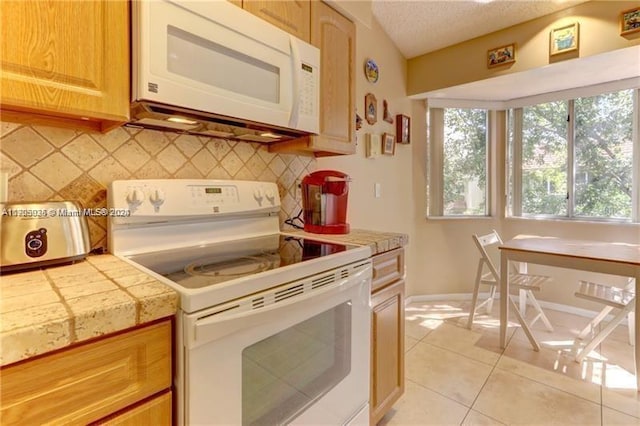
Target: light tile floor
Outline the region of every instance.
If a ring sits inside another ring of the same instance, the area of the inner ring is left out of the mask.
[[[629,345],[627,327],[619,327],[580,364],[573,361],[576,348],[574,339],[590,319],[566,313],[544,309],[554,328],[554,332],[547,332],[540,321],[532,329],[542,347],[540,352],[534,352],[515,319],[510,317],[507,348],[503,350],[499,347],[499,319],[498,300],[494,305],[491,315],[477,315],[471,331],[466,328],[470,302],[466,301],[414,302],[406,306],[405,341],[405,393],[390,412],[380,421],[379,425],[517,425],[640,425],[640,398],[636,391],[633,364],[633,347]]]

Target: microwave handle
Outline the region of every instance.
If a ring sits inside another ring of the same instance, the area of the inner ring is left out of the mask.
[[[301,66],[300,54],[298,44],[294,37],[290,35],[290,43],[292,67],[292,99],[289,123],[290,127],[294,128],[297,126],[299,117],[299,107],[301,86],[301,80],[299,67]]]
[[[323,299],[348,290],[353,287],[369,282],[370,267],[364,269],[349,277],[311,292],[301,295],[292,297],[283,302],[277,303],[266,307],[234,314],[224,314],[195,321],[186,334],[186,345],[191,348],[214,341],[257,324],[262,324],[271,320],[279,318],[286,314],[286,309],[291,309],[295,305],[314,299],[319,302]],[[371,286],[367,285],[360,290],[369,295]]]

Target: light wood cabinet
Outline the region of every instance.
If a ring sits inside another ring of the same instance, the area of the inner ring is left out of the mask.
[[[172,320],[165,320],[148,326],[113,335],[5,367],[0,370],[0,415],[3,425],[22,424],[84,424],[96,421],[171,389],[172,371]],[[135,414],[139,418],[157,418],[169,413],[167,425],[171,422],[171,408],[164,399],[146,406],[139,405]]]
[[[321,1],[311,1],[311,44],[319,48],[321,57],[320,84],[320,124],[319,135],[307,137],[270,145],[269,150],[273,152],[288,152],[319,156],[324,156],[354,153],[356,148],[355,111],[355,80],[354,76],[356,40],[355,24]]]
[[[128,4],[127,0],[61,1],[21,0],[2,0],[0,4],[2,35],[0,43],[1,77],[0,109],[4,118],[21,122],[59,125],[97,131],[106,131],[127,121],[129,117],[129,39]]]
[[[242,7],[253,14],[307,42],[310,42],[310,0],[243,0]]]
[[[374,284],[371,298],[372,306],[371,345],[371,374],[370,397],[370,424],[375,425],[391,408],[404,392],[404,307],[405,283],[403,279],[404,275],[404,249],[400,248],[389,252],[373,256]]]

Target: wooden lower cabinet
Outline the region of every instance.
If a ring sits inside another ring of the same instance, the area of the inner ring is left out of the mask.
[[[405,283],[403,279],[397,279],[391,283],[373,292],[371,297],[372,307],[371,346],[371,374],[370,397],[370,424],[375,425],[391,408],[404,392],[404,307]],[[392,256],[381,254],[379,262],[388,263]],[[376,255],[373,262],[376,270]]]
[[[171,390],[172,378],[172,321],[169,319],[103,338],[5,367],[0,370],[0,417],[3,425],[21,424],[87,424],[107,417],[114,413],[135,407],[137,418],[157,418],[168,412],[167,425],[171,422],[170,396],[154,402],[153,397]],[[149,405],[139,403],[148,399]]]

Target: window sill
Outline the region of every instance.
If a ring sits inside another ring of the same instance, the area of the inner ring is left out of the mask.
[[[455,221],[464,220],[494,220],[498,218],[491,216],[484,216],[462,215],[459,216],[426,216],[426,221],[447,221],[451,220]]]
[[[622,226],[627,226],[636,227],[640,226],[640,223],[635,222],[608,220],[591,220],[583,218],[570,218],[548,217],[534,217],[532,216],[524,217],[507,216],[504,220],[511,221],[538,221],[543,222],[566,223],[597,225]]]

